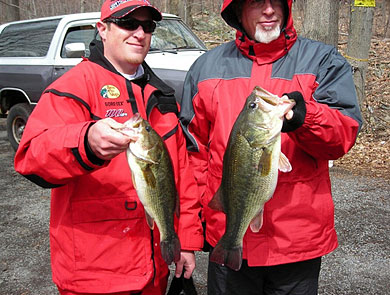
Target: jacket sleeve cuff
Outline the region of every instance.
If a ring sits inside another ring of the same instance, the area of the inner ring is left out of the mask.
[[[179,231],[178,235],[180,240],[182,250],[193,251],[199,251],[203,248],[204,238],[202,233],[200,232],[193,233],[193,232],[186,230],[188,231],[182,230],[184,231]]]
[[[87,135],[87,131],[90,126],[93,122],[85,122],[78,128],[71,128],[68,130],[67,139],[65,143],[65,147],[70,149],[73,155],[82,168],[87,171],[92,171],[103,167],[108,165],[109,161],[97,162],[93,157],[90,159],[87,154],[88,153],[87,148],[85,144],[85,138]]]
[[[89,161],[95,165],[102,166],[105,162],[105,160],[99,158],[95,155],[90,146],[88,140],[88,133],[91,126],[96,123],[91,123],[88,127],[84,137],[84,147],[86,155]]]

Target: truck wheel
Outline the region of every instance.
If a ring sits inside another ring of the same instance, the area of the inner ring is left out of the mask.
[[[31,113],[33,108],[30,104],[26,103],[20,103],[13,106],[10,110],[7,117],[7,131],[8,139],[12,147],[16,151],[19,145],[21,139],[28,119]]]

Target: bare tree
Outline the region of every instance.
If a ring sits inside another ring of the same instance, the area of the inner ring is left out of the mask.
[[[321,41],[327,44],[331,44],[337,48],[338,40],[338,30],[339,8],[339,1],[331,0],[324,0],[320,1],[316,0],[306,0],[304,4],[304,17],[302,33],[303,36],[316,40]]]
[[[351,5],[351,15],[349,29],[349,34],[346,52],[346,56],[354,70],[354,80],[360,106],[362,109],[365,98],[365,88],[366,74],[368,66],[368,60],[371,43],[374,11],[374,7],[360,7]]]
[[[193,24],[192,12],[193,0],[182,0],[184,1],[180,1],[179,8],[179,15],[191,28]]]
[[[80,12],[83,12],[81,13],[85,12],[86,0],[80,0]]]
[[[168,3],[167,12],[177,15],[179,15],[179,0],[168,0]]]
[[[4,11],[2,11],[2,15],[3,13],[5,17],[4,22],[6,22],[20,20],[20,9],[19,0],[1,0],[0,3],[4,8]]]
[[[384,23],[385,25],[383,34],[383,38],[387,38],[389,33],[390,17],[390,0],[384,0],[383,3],[383,7]]]

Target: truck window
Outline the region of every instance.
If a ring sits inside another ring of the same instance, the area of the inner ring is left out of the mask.
[[[51,20],[11,24],[5,28],[0,35],[0,57],[44,57],[47,53],[52,39],[58,25],[60,19]]]
[[[85,57],[89,57],[89,46],[90,42],[94,39],[95,31],[95,26],[93,25],[85,25],[81,26],[77,26],[69,28],[64,39],[64,41],[61,48],[61,57],[63,58],[67,58],[65,50],[65,46],[68,44],[73,43],[83,43],[85,44],[86,52]]]

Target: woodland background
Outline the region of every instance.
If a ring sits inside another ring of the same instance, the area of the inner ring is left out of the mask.
[[[348,169],[353,173],[374,175],[390,179],[389,167],[390,135],[390,28],[390,0],[375,0],[376,8],[366,8],[372,17],[360,21],[369,23],[364,26],[370,28],[367,51],[367,57],[364,66],[364,99],[360,104],[365,123],[354,147],[346,156],[335,161],[334,165]],[[224,0],[211,1],[207,0],[154,0],[150,1],[162,11],[179,15],[196,33],[203,41],[209,49],[234,38],[235,32],[223,22],[220,16],[220,9]],[[15,20],[82,12],[99,11],[103,0],[48,0],[44,1],[28,0],[0,0],[0,24]],[[364,47],[359,41],[349,44],[352,25],[353,27],[351,12],[356,10],[353,4],[356,0],[323,0],[329,2],[331,6],[335,4],[339,5],[338,19],[334,14],[336,24],[335,41],[330,43],[338,47],[340,53],[347,57],[353,49],[347,47],[351,44],[355,44],[355,48]],[[305,15],[316,21],[316,15],[320,16],[315,6],[321,3],[317,0],[295,0],[293,7],[294,23],[299,35],[309,35],[305,30]],[[367,32],[362,32],[362,38],[360,42],[364,42],[363,35]],[[349,60],[354,67],[355,60]],[[330,20],[329,27],[335,22]],[[357,90],[360,86],[356,82]],[[327,12],[320,10],[322,14]]]

